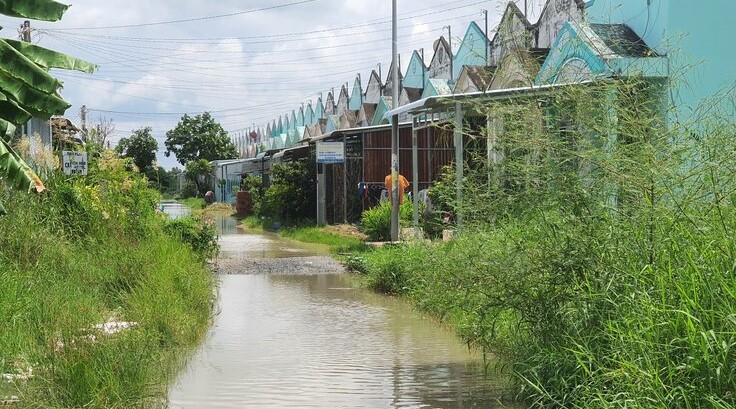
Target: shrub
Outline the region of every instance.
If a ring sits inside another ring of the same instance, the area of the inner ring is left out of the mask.
[[[215,257],[219,251],[219,247],[216,229],[212,223],[197,216],[189,216],[181,218],[167,220],[165,224],[164,229],[167,233],[179,239],[183,242],[188,244],[198,255],[204,259]]]
[[[389,241],[391,238],[391,204],[388,200],[375,207],[363,212],[362,219],[361,218],[364,232],[371,241]],[[413,210],[412,203],[406,199],[400,207],[400,224],[406,225],[411,222],[413,215]]]
[[[261,215],[267,217],[274,217],[287,224],[293,224],[301,221],[313,219],[316,213],[315,203],[316,187],[314,162],[306,160],[288,163],[274,166],[271,171],[271,184],[264,194],[261,207]]]

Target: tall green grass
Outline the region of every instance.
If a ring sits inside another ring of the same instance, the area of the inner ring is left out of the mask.
[[[160,405],[164,402],[167,388],[189,352],[201,341],[210,323],[213,306],[213,277],[192,247],[163,230],[164,218],[155,212],[157,197],[138,176],[126,172],[111,158],[98,164],[88,179],[66,180],[59,175],[49,183],[49,193],[40,196],[4,191],[0,192],[9,212],[0,221],[0,373],[15,374],[32,368],[33,378],[0,383],[0,396],[20,396],[20,407],[89,408],[122,408]],[[132,328],[113,335],[105,335],[93,327],[110,319],[136,323]]]
[[[453,324],[464,340],[496,353],[516,379],[519,400],[534,408],[736,408],[736,248],[733,237],[736,230],[736,125],[731,117],[710,117],[690,127],[663,127],[654,102],[661,96],[659,86],[638,82],[625,82],[593,88],[567,90],[554,97],[546,117],[537,104],[509,103],[477,109],[503,122],[503,135],[492,141],[496,150],[503,153],[503,161],[486,166],[483,157],[466,169],[464,201],[446,196],[446,202],[465,216],[466,227],[454,241],[446,243],[419,243],[373,250],[350,260],[353,267],[366,275],[367,286],[411,298],[419,308],[433,313]],[[563,132],[555,121],[563,118],[565,123]]]

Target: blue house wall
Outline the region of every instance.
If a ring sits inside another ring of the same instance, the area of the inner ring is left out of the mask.
[[[685,122],[695,117],[701,104],[708,103],[725,90],[731,90],[736,84],[736,54],[729,47],[736,32],[736,0],[724,0],[693,1],[685,0],[596,0],[588,2],[587,17],[591,22],[628,24],[653,49],[669,58],[669,75],[674,87],[672,103],[677,107],[673,121]]]

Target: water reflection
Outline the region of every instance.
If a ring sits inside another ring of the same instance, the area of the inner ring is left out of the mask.
[[[499,384],[483,377],[482,368],[455,336],[425,317],[414,313],[401,301],[354,289],[346,276],[331,275],[309,276],[234,276],[220,276],[220,313],[205,345],[191,363],[189,371],[171,391],[170,404],[172,408],[228,407],[293,408],[490,408],[503,407],[496,401],[502,392]]]
[[[190,209],[187,207],[175,201],[162,201],[159,206],[160,206],[160,210],[167,214],[170,218],[174,219],[184,217],[190,214]]]

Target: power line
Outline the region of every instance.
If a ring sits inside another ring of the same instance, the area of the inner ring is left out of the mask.
[[[202,17],[166,21],[146,23],[123,25],[100,27],[80,27],[53,29],[53,31],[81,31],[115,29],[128,28],[134,28],[155,26],[173,24],[192,22],[231,17],[259,12],[285,8],[319,1],[323,0],[300,0],[300,1],[279,5],[265,7],[238,12]]]

